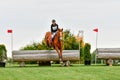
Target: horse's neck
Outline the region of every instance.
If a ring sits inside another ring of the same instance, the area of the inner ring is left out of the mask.
[[[59,36],[56,35],[55,38],[55,40],[59,41],[57,40],[59,40]]]
[[[54,41],[59,41],[60,36],[58,36],[58,32],[57,32],[54,39],[56,40]]]

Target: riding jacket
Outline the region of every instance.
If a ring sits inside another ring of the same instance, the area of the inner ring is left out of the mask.
[[[52,23],[51,28],[51,32],[54,33],[58,30],[58,24],[53,25]]]

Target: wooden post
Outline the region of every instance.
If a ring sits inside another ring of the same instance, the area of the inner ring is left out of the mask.
[[[108,59],[108,63],[110,67],[111,66],[113,65],[113,60],[112,59]]]

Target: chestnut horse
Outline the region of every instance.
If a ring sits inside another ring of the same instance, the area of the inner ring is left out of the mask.
[[[63,44],[62,41],[63,33],[63,29],[58,29],[58,30],[55,35],[53,41],[52,40],[52,36],[51,32],[47,32],[45,36],[45,38],[46,42],[49,47],[53,47],[57,52],[59,57],[60,63],[61,65],[63,63],[62,56],[62,48]]]

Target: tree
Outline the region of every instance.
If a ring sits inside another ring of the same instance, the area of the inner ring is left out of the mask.
[[[79,44],[76,39],[74,35],[74,34],[71,33],[70,30],[65,30],[63,34],[64,34],[63,38],[64,42],[63,41],[64,45],[63,43],[63,49],[66,50],[78,50],[79,48]]]
[[[7,59],[7,51],[5,45],[1,44],[3,45],[0,45],[0,62],[4,62],[5,59]]]
[[[84,49],[83,40],[80,40],[80,63],[83,64],[84,62]]]
[[[80,63],[83,64],[84,64],[84,43],[83,36],[79,36],[79,33],[76,37],[77,42],[80,44]]]
[[[91,63],[91,56],[90,52],[91,46],[89,43],[85,43],[84,50],[84,64],[86,65],[90,65]]]

